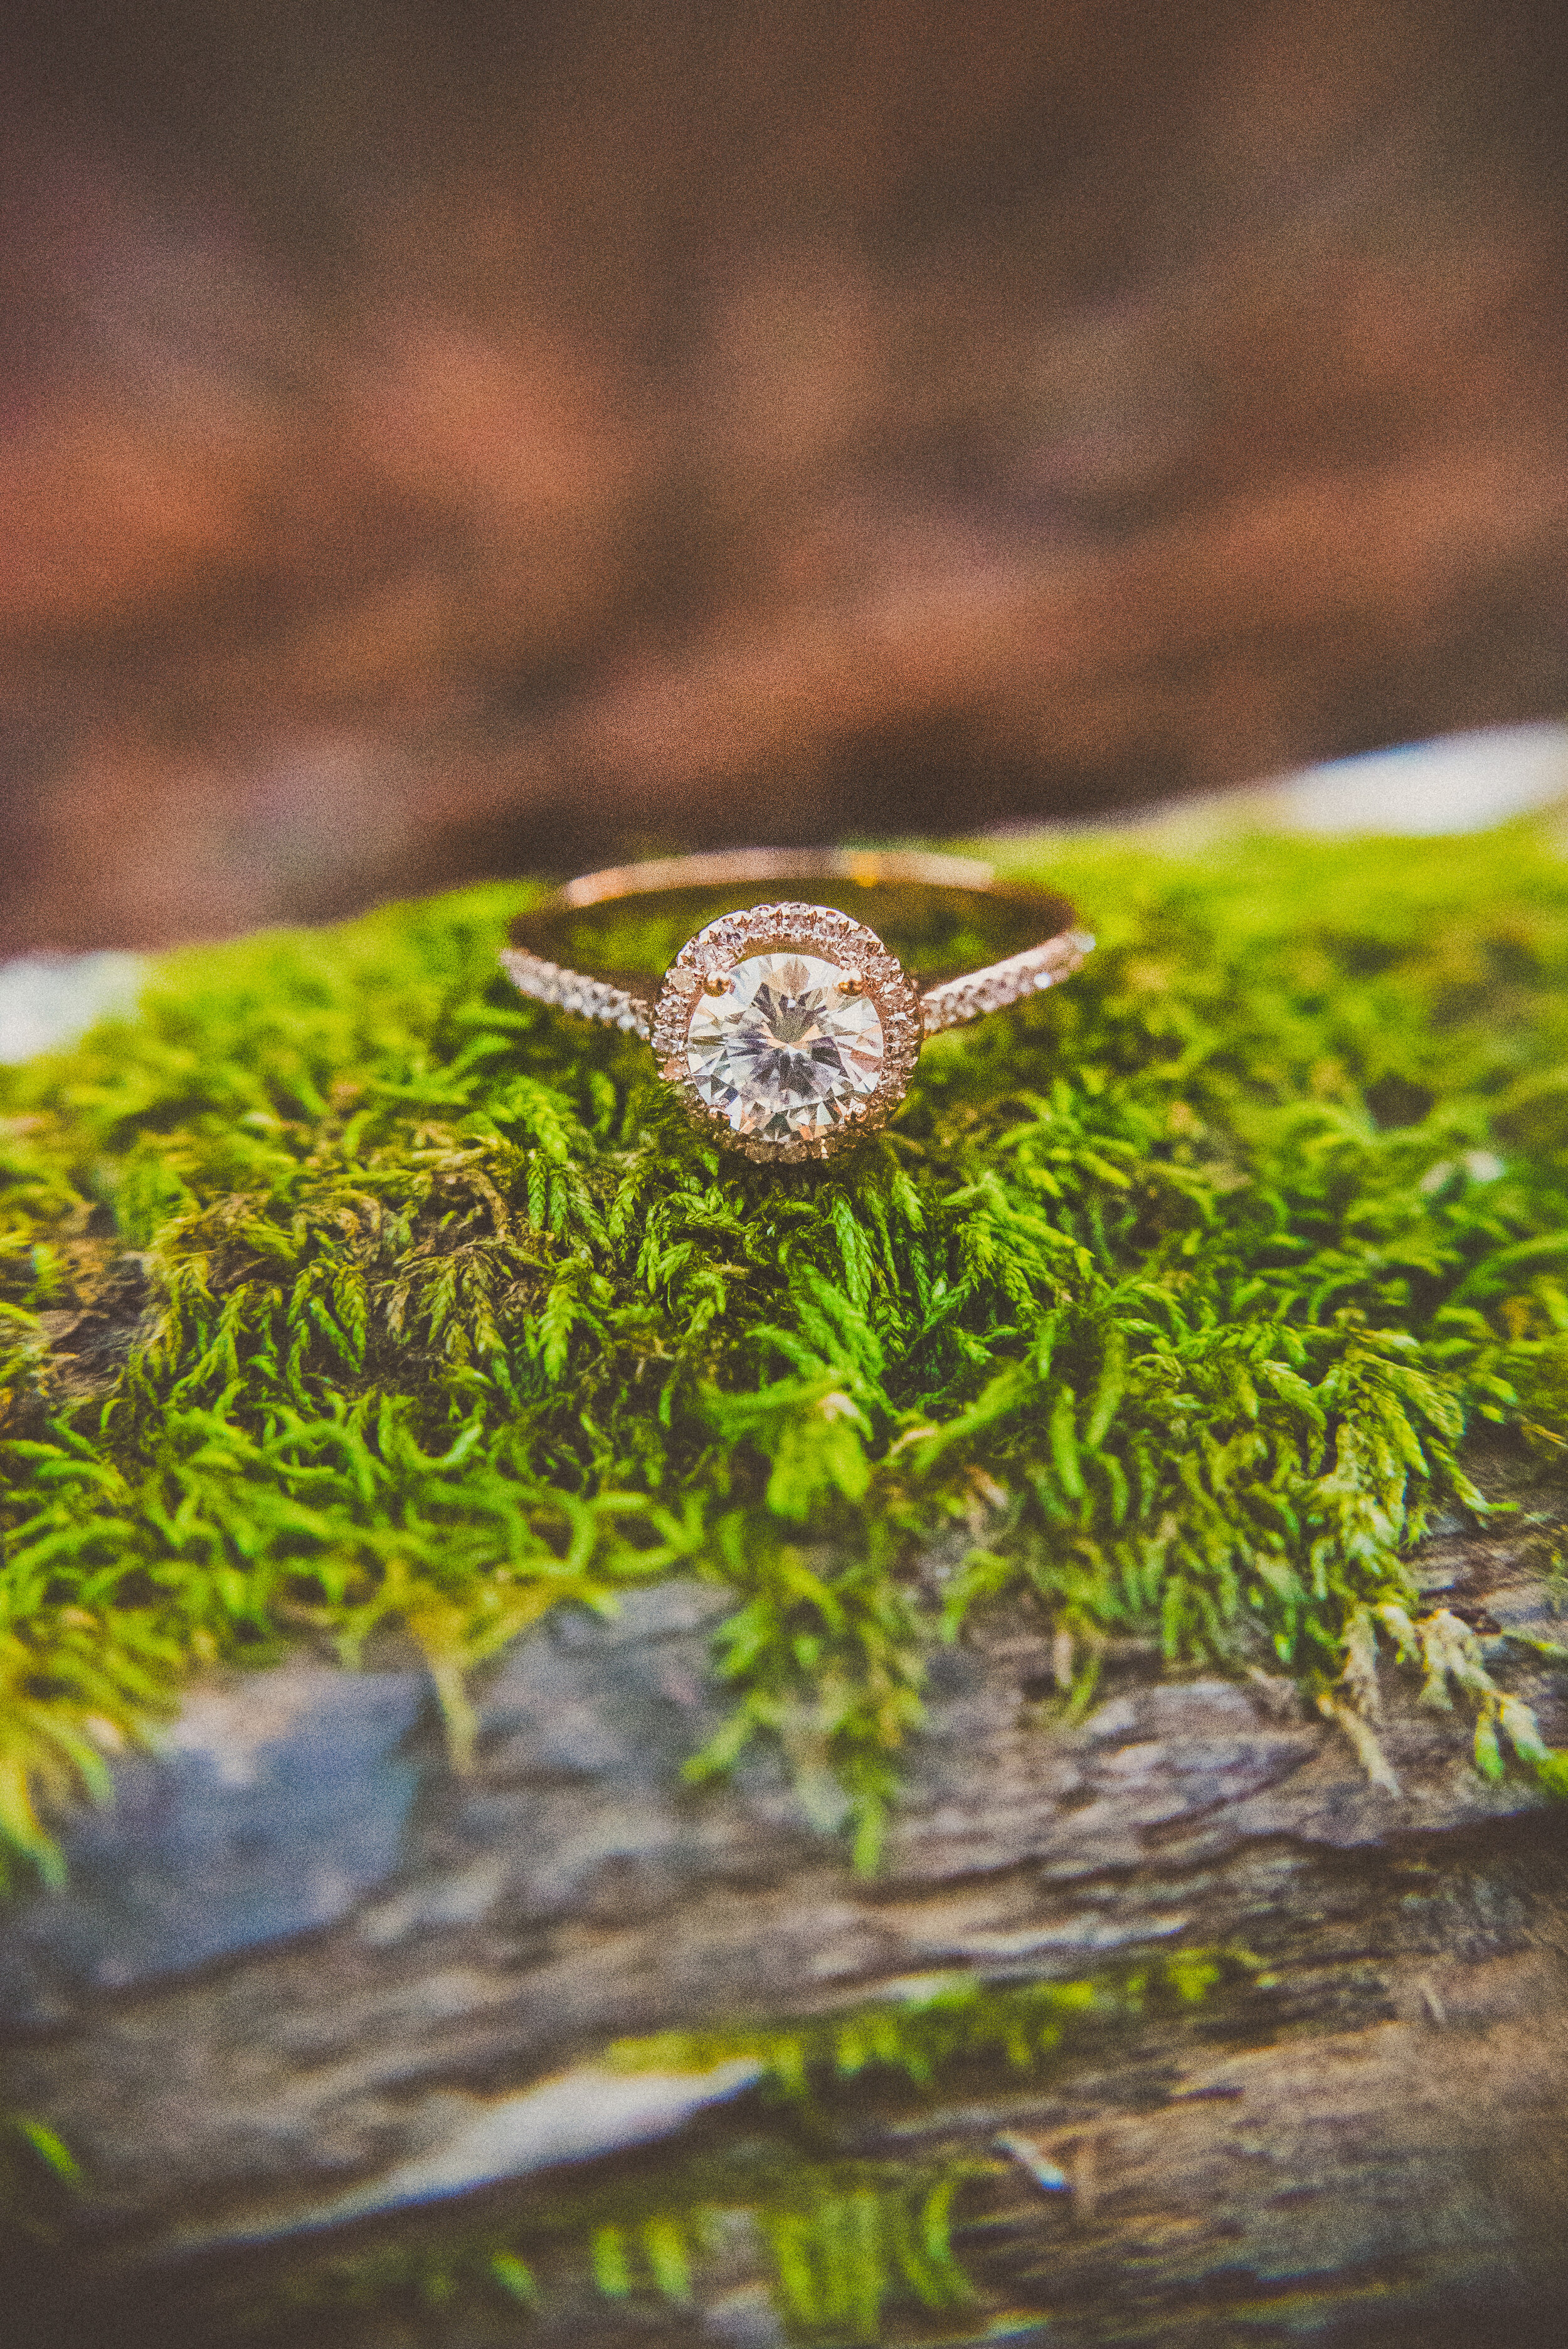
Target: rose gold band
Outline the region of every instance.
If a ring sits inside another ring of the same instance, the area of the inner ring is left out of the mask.
[[[777,895],[776,883],[796,880],[846,881],[861,888],[911,883],[944,888],[990,891],[995,885],[995,869],[980,861],[915,852],[753,848],[649,861],[593,873],[567,883],[559,893],[561,903],[578,908],[634,895],[704,887],[727,888],[765,885]]]
[[[923,1030],[927,1035],[1014,1004],[1073,975],[1093,948],[1093,938],[1075,926],[1071,907],[1062,899],[997,879],[992,867],[976,860],[921,853],[820,849],[752,849],[650,861],[581,875],[517,920],[501,963],[521,994],[563,1009],[650,1039],[658,980],[635,972],[586,973],[560,958],[562,939],[576,926],[570,916],[623,901],[663,896],[678,901],[764,886],[771,896],[793,899],[807,894],[794,884],[830,885],[831,900],[846,912],[869,907],[872,899],[944,901],[949,907],[983,900],[988,927],[1002,915],[1005,926],[1035,940],[993,961],[958,971],[944,970],[919,986]]]

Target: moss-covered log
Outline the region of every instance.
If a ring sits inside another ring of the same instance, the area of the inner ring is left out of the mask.
[[[1526,827],[1457,852],[1254,844],[1183,866],[1143,845],[1098,843],[1051,861],[1106,943],[1074,990],[931,1048],[890,1135],[829,1179],[717,1164],[669,1112],[636,1046],[518,1007],[493,977],[493,945],[514,892],[397,910],[339,934],[260,941],[171,964],[135,1020],[15,1074],[5,1143],[5,1824],[14,1905],[0,1930],[14,2301],[43,2335],[459,2344],[532,2331],[540,2340],[1027,2337],[1204,2342],[1496,2321],[1519,2341],[1562,2288],[1563,1069],[1568,880],[1546,834]],[[69,1822],[115,1747],[162,1738],[158,1758],[122,1754],[118,1810]]]
[[[370,1671],[350,1688],[309,1663],[206,1692],[187,1709],[174,1754],[129,1769],[118,1822],[80,1831],[69,1889],[21,1903],[1,1934],[12,2095],[72,2149],[88,2187],[49,2210],[46,2256],[13,2252],[38,2338],[336,2344],[663,2339],[995,2337],[1169,2344],[1287,2340],[1305,2323],[1345,2336],[1526,2340],[1563,2289],[1563,1958],[1568,1865],[1559,1817],[1534,1788],[1477,1777],[1450,1723],[1404,1696],[1383,1725],[1402,1792],[1371,1786],[1347,1742],[1272,1686],[1159,1679],[1130,1657],[1077,1728],[1049,1725],[1051,1640],[1037,1612],[984,1623],[940,1664],[883,1868],[868,1880],[826,1851],[777,1771],[695,1793],[678,1775],[721,1697],[703,1671],[714,1594],[683,1580],[634,1599],[614,1625],[569,1615],[485,1676],[475,1769],[459,1778],[419,1719],[416,1675]],[[1422,1562],[1434,1596],[1538,1638],[1553,1629],[1516,1537],[1433,1543]],[[1541,1671],[1522,1683],[1560,1734],[1568,1718]]]

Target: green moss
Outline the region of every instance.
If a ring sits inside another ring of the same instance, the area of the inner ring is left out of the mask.
[[[779,2145],[757,2148],[722,2182],[697,2161],[664,2181],[662,2199],[621,2189],[617,2203],[590,2189],[499,2231],[480,2230],[438,2250],[397,2245],[330,2256],[219,2322],[219,2337],[285,2342],[335,2340],[352,2311],[417,2323],[434,2308],[500,2313],[549,2306],[586,2280],[606,2300],[690,2304],[704,2271],[733,2249],[738,2220],[750,2240],[747,2247],[793,2338],[843,2344],[875,2344],[892,2310],[938,2311],[963,2306],[976,2296],[951,2240],[954,2201],[966,2179],[995,2166],[980,2162],[909,2163],[830,2158]]]
[[[954,2250],[950,2233],[954,2199],[974,2164],[895,2169],[889,2164],[804,2160],[744,2207],[762,2240],[770,2294],[794,2336],[871,2344],[879,2340],[889,2304],[938,2311],[964,2305],[975,2296]],[[682,2303],[693,2299],[692,2279],[722,2243],[726,2210],[708,2206],[669,2209],[629,2226],[609,2223],[596,2229],[591,2241],[592,2267],[600,2292],[622,2300],[641,2292]]]
[[[80,2183],[81,2172],[71,2152],[51,2127],[36,2117],[19,2111],[0,2109],[0,2262],[14,2272],[24,2271],[31,2261],[47,2257],[72,2195]]]
[[[847,2081],[883,2075],[925,2088],[958,2065],[1005,2062],[1017,2070],[1033,2071],[1059,2049],[1068,2035],[1154,2013],[1198,2005],[1220,1981],[1268,1983],[1254,1959],[1238,1951],[1185,1949],[1088,1980],[990,1985],[970,1974],[953,1971],[913,1985],[903,2000],[872,2002],[810,2022],[782,2026],[681,2031],[614,2044],[606,2060],[623,2069],[707,2070],[738,2058],[758,2064],[760,2085],[805,2103]]]
[[[1568,874],[1542,832],[1520,824],[1480,841],[1337,845],[1253,840],[1195,863],[1114,838],[1008,853],[1077,896],[1102,947],[1070,988],[930,1046],[896,1124],[854,1160],[781,1176],[719,1158],[676,1113],[640,1045],[519,1003],[493,960],[520,888],[480,888],[317,933],[267,936],[167,959],[137,1019],[4,1080],[0,1134],[0,1388],[5,1395],[0,1631],[0,1836],[47,1868],[46,1806],[101,1780],[103,1751],[169,1706],[193,1660],[266,1656],[306,1629],[354,1653],[390,1617],[424,1644],[462,1754],[466,1669],[565,1598],[608,1608],[626,1585],[681,1569],[721,1578],[738,1600],[717,1646],[736,1706],[701,1769],[723,1767],[757,1734],[781,1740],[815,1810],[873,1860],[933,1628],[906,1565],[917,1546],[946,1533],[945,1630],[985,1593],[1032,1590],[1075,1645],[1081,1698],[1107,1635],[1154,1630],[1171,1661],[1270,1660],[1365,1726],[1378,1647],[1408,1643],[1408,1548],[1438,1506],[1478,1506],[1457,1456],[1467,1424],[1491,1419],[1558,1460],[1568,1439],[1568,1182],[1557,1122],[1568,1058]],[[126,1363],[86,1377],[69,1323],[138,1268],[150,1313]],[[1537,1767],[1528,1725],[1458,1673],[1493,1735]]]

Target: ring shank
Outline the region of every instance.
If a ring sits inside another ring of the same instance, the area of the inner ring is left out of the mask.
[[[980,861],[910,852],[755,849],[653,861],[583,875],[515,919],[502,964],[522,994],[647,1037],[662,970],[680,946],[715,917],[738,909],[737,892],[762,888],[769,899],[804,899],[830,905],[868,925],[903,962],[921,990],[924,1026],[928,1033],[1002,1008],[1072,975],[1093,947],[1065,898],[997,879]]]
[[[988,893],[995,887],[995,869],[983,862],[920,852],[754,848],[648,861],[586,874],[566,884],[558,894],[561,904],[579,908],[635,895],[677,892],[706,886],[727,890],[738,886],[766,885],[771,895],[789,895],[780,885],[792,881],[842,881],[860,888],[910,885]]]

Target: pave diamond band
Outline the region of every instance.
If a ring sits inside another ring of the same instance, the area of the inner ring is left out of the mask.
[[[592,979],[584,970],[563,970],[560,963],[547,963],[542,954],[530,954],[511,946],[499,960],[520,996],[531,996],[535,1003],[548,1003],[560,1012],[576,1012],[580,1019],[598,1019],[602,1027],[624,1027],[629,1036],[641,1036],[645,1044],[653,1030],[653,1011],[623,987],[611,987],[607,979]]]
[[[1069,978],[1081,967],[1095,941],[1085,932],[1070,930],[1000,962],[943,982],[926,991],[923,998],[924,1033],[931,1034],[1008,1007]]]
[[[652,1015],[650,1005],[618,986],[568,968],[521,948],[504,950],[500,960],[519,991],[526,997],[606,1025],[617,1027],[648,1040],[651,1035]]]
[[[756,851],[662,861],[583,876],[517,921],[501,965],[521,993],[555,1008],[637,1034],[652,1044],[661,1074],[678,1091],[694,1122],[759,1163],[825,1158],[884,1122],[905,1092],[924,1036],[1005,1008],[1069,978],[1094,946],[1063,900],[997,882],[987,865],[950,857],[827,851]],[[642,957],[660,923],[683,939],[660,984],[632,969],[595,975],[574,966],[597,944],[582,934],[598,908],[598,916]],[[973,962],[975,939],[1015,948],[976,967],[910,971],[862,914],[919,936],[924,960]],[[702,918],[708,906],[747,885],[810,882],[835,903],[784,895]]]

